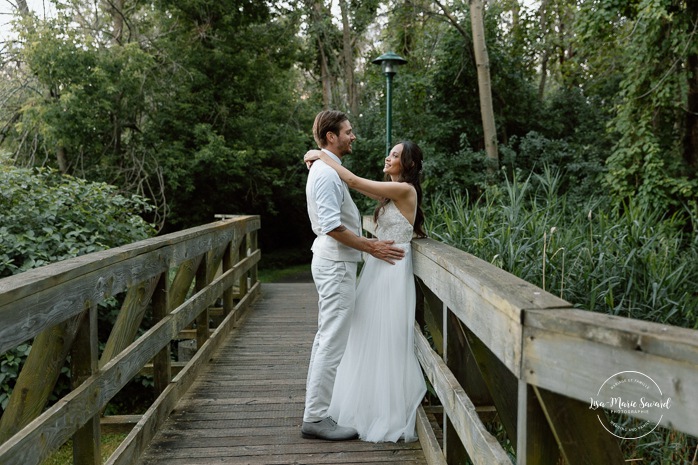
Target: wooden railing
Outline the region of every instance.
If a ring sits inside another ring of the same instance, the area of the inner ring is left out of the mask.
[[[664,400],[670,399],[664,408],[630,409],[631,416],[698,437],[698,331],[574,309],[571,304],[472,255],[430,239],[420,239],[412,241],[414,270],[418,291],[418,306],[415,342],[418,358],[442,405],[445,426],[442,447],[448,463],[465,463],[466,454],[475,465],[512,464],[509,454],[484,423],[496,417],[515,451],[517,464],[555,465],[560,463],[609,465],[626,463],[621,453],[618,437],[600,424],[607,419],[605,410],[590,408],[605,382],[621,372],[633,371],[656,382]],[[629,400],[652,396],[637,383],[622,382],[612,385],[614,397]],[[444,457],[425,448],[430,463],[442,462]],[[364,229],[374,231],[371,218],[364,217]]]
[[[0,354],[31,341],[32,346],[0,423],[0,462],[4,465],[33,465],[39,463],[72,437],[75,465],[100,465],[100,435],[102,430],[122,426],[130,433],[108,460],[109,464],[129,465],[134,463],[204,364],[260,291],[256,268],[261,255],[257,245],[258,216],[224,216],[223,220],[211,224],[64,261],[0,280]],[[156,395],[154,402],[142,416],[105,417],[103,413],[106,406],[136,375],[152,373]],[[98,306],[108,299],[122,305],[100,356],[98,336]],[[46,404],[69,355],[72,391],[45,410]],[[197,351],[187,363],[172,362],[170,350],[172,341],[195,338]],[[145,315],[152,324],[147,328],[143,323]],[[219,320],[214,330],[208,323]]]

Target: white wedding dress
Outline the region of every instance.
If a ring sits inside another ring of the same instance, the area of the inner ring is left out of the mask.
[[[356,296],[356,303],[345,353],[338,368],[331,402],[328,413],[338,424],[355,428],[362,440],[373,442],[397,441],[401,438],[408,442],[416,440],[415,425],[416,411],[426,392],[425,381],[414,350],[415,289],[410,241],[413,235],[413,227],[391,201],[385,207],[378,219],[376,234],[379,239],[392,240],[406,252],[405,257],[393,265],[372,256],[368,257],[360,274]]]

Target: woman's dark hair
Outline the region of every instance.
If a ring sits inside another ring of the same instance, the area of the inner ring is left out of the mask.
[[[402,172],[398,181],[410,183],[415,189],[417,193],[417,210],[413,227],[414,231],[419,238],[427,237],[423,228],[424,220],[424,214],[421,206],[423,197],[420,179],[422,168],[423,156],[421,148],[416,144],[408,140],[405,140],[398,143],[403,145],[403,149],[400,157]],[[374,212],[374,220],[376,223],[380,212],[391,200],[386,198],[381,200]],[[387,181],[391,180],[390,176],[386,174],[385,179]]]
[[[339,135],[341,124],[348,119],[347,115],[342,112],[334,110],[324,110],[317,114],[313,126],[313,135],[316,142],[321,149],[327,145],[327,133],[330,132]]]

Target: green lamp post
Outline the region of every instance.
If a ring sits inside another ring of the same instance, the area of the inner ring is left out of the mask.
[[[406,63],[408,61],[393,52],[388,52],[371,61],[371,62],[381,66],[383,72],[386,77],[386,84],[387,88],[386,93],[386,156],[388,155],[391,148],[391,132],[392,94],[392,77],[396,74],[398,66]]]

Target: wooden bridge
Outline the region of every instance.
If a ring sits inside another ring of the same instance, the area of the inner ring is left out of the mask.
[[[658,407],[631,410],[629,418],[698,436],[698,332],[573,309],[570,304],[477,258],[430,239],[413,241],[415,275],[419,289],[415,350],[432,389],[417,418],[420,442],[375,444],[358,441],[334,442],[301,439],[300,434],[307,364],[316,323],[316,295],[312,284],[260,284],[257,278],[259,217],[237,216],[200,227],[61,262],[0,280],[0,355],[29,342],[33,345],[0,422],[0,465],[37,465],[71,439],[75,465],[101,465],[100,440],[103,431],[126,431],[125,439],[106,461],[108,465],[278,463],[466,463],[466,457],[475,464],[625,464],[616,431],[608,431],[606,410],[589,408],[608,381],[619,399],[653,398],[642,383],[627,382],[627,371],[650,379],[661,392]],[[107,406],[136,376],[152,375],[153,402],[142,415],[106,416]],[[66,359],[71,371],[72,391],[46,407]],[[113,328],[101,328],[97,316],[101,304],[119,309]],[[174,350],[190,342],[198,348],[188,362],[174,357]],[[371,219],[365,219],[365,229],[372,231]]]

